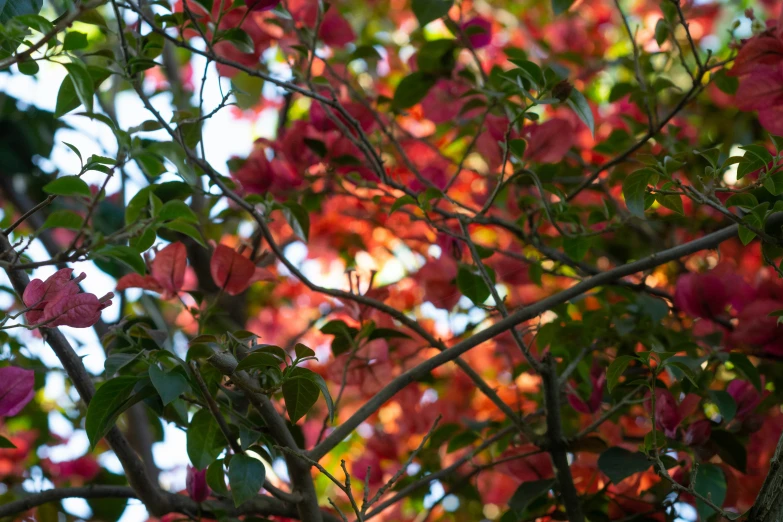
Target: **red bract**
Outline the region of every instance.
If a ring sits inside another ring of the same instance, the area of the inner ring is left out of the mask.
[[[462,30],[465,33],[470,44],[475,50],[486,46],[490,44],[492,39],[492,22],[482,17],[476,17],[462,24]]]
[[[43,281],[36,279],[32,280],[25,290],[23,296],[24,303],[30,309],[26,313],[26,318],[30,324],[39,324],[46,327],[67,326],[78,328],[92,327],[99,319],[101,310],[111,305],[111,299],[114,294],[109,293],[100,298],[90,293],[81,293],[77,283],[85,278],[85,273],[71,281],[72,269],[62,269]]]
[[[160,293],[163,299],[170,299],[176,296],[183,287],[187,262],[187,253],[185,245],[179,241],[169,245],[158,252],[150,265],[151,275],[143,276],[136,273],[127,274],[118,280],[117,290],[122,291],[128,288],[141,288]]]
[[[524,130],[529,139],[525,153],[525,158],[535,163],[553,163],[561,161],[574,142],[574,131],[569,121],[559,118],[554,118],[542,124],[533,124]]]
[[[765,129],[774,134],[783,134],[783,63],[774,65],[758,65],[746,76],[741,79],[735,98],[737,106],[740,110],[748,111],[759,110],[759,121]]]
[[[349,43],[353,42],[356,38],[354,31],[348,21],[333,7],[326,12],[320,25],[319,36],[327,45],[334,47],[343,47]]]
[[[677,429],[684,419],[694,413],[701,399],[698,395],[693,394],[689,394],[685,396],[679,406],[670,391],[662,388],[655,388],[655,413],[656,427],[663,430],[666,436],[670,438],[676,438],[677,433]]]
[[[773,355],[783,355],[783,328],[778,323],[778,317],[769,316],[770,313],[783,309],[783,302],[769,299],[759,299],[749,304],[743,309],[738,318],[738,323],[730,337],[732,342],[741,345],[762,348],[764,352]]]
[[[677,281],[674,302],[675,306],[691,316],[709,319],[714,318],[723,313],[730,300],[729,292],[721,279],[711,274],[701,274],[689,273],[681,276]]]
[[[737,411],[735,417],[741,421],[752,414],[761,401],[761,395],[750,382],[739,380],[733,380],[728,386],[726,390],[732,397],[735,401],[737,405]]]
[[[77,459],[55,463],[48,461],[44,461],[44,465],[50,476],[57,480],[63,481],[77,479],[84,482],[88,482],[94,479],[100,472],[101,468],[96,459],[88,454]]]
[[[297,175],[287,162],[275,155],[271,160],[267,155],[272,145],[266,140],[262,139],[256,141],[256,146],[240,168],[232,172],[233,176],[247,193],[262,194],[270,192],[277,197],[283,197],[292,190],[301,185],[303,178]]]
[[[423,289],[424,293],[424,300],[429,301],[438,308],[450,310],[455,306],[460,299],[461,295],[454,283],[457,275],[457,264],[451,257],[446,254],[442,254],[440,258],[428,261],[416,274],[416,278]]]
[[[371,486],[376,486],[383,483],[383,472],[381,468],[380,461],[377,456],[368,454],[361,457],[352,463],[352,474],[359,480],[363,482],[367,479]]]
[[[7,417],[15,415],[21,411],[32,399],[34,395],[34,371],[11,366],[0,368],[0,417]]]
[[[188,465],[187,467],[186,484],[187,491],[190,498],[197,502],[203,502],[208,498],[211,492],[206,480],[206,475],[207,469],[199,470]]]
[[[253,282],[264,280],[270,280],[273,276],[268,270],[255,266],[252,261],[225,245],[217,245],[211,259],[210,268],[211,275],[216,285],[230,295],[237,295],[245,291]]]
[[[591,371],[591,377],[592,391],[589,398],[586,402],[574,393],[569,393],[567,397],[569,404],[576,410],[582,413],[595,413],[600,407],[603,396],[603,389],[606,382],[606,375],[603,369],[599,365],[594,365]]]
[[[685,444],[693,446],[699,446],[705,444],[710,439],[711,431],[711,422],[708,420],[700,420],[690,425],[684,432],[683,440]]]

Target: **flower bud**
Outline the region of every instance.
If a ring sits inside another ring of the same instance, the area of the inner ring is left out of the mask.
[[[567,80],[563,80],[555,85],[552,90],[552,95],[556,98],[562,102],[568,99],[573,89],[573,87]]]
[[[190,498],[197,502],[202,502],[207,499],[211,492],[206,480],[206,469],[201,470],[188,466],[187,468],[186,483],[186,488]]]

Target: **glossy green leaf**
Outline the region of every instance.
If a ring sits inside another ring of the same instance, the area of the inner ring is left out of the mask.
[[[282,391],[289,417],[292,423],[295,423],[307,413],[317,401],[319,394],[319,387],[314,381],[307,377],[303,376],[296,376],[285,381],[282,386]]]
[[[97,444],[114,425],[121,412],[120,408],[131,395],[138,380],[137,376],[121,376],[109,380],[98,388],[88,407],[85,422],[85,429],[92,448]]]
[[[229,483],[231,487],[231,493],[235,506],[239,506],[245,502],[257,496],[265,481],[265,468],[262,462],[259,460],[244,454],[239,454],[232,457],[229,466],[228,475]]]
[[[645,455],[639,452],[632,452],[620,447],[612,447],[602,453],[598,460],[599,469],[615,484],[619,484],[622,480],[635,474],[646,470],[651,467],[651,463]]]
[[[216,421],[210,412],[206,409],[201,409],[192,418],[187,431],[187,440],[186,447],[188,456],[193,466],[198,469],[204,469],[214,462],[223,450],[226,444],[225,438],[221,432]]]
[[[158,366],[153,364],[149,369],[149,375],[153,385],[160,396],[164,406],[168,405],[191,388],[185,376],[177,370],[165,371],[161,370]]]

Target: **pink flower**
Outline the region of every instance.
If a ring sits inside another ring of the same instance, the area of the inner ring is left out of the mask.
[[[761,395],[751,383],[743,380],[733,380],[728,386],[726,390],[735,400],[737,407],[737,411],[735,416],[738,420],[742,420],[751,415],[762,400]]]
[[[380,461],[375,455],[364,455],[352,463],[352,473],[361,483],[368,479],[370,486],[380,485],[383,481],[383,472],[381,468]]]
[[[467,38],[472,48],[477,49],[484,47],[490,44],[492,39],[492,25],[490,21],[480,16],[471,19],[463,24],[462,27],[463,32],[467,35]]]
[[[59,270],[45,281],[38,279],[32,280],[23,293],[23,302],[29,309],[26,313],[27,322],[35,325],[39,324],[47,327],[68,326],[79,328],[92,327],[100,318],[100,312],[111,304],[113,293],[109,293],[100,298],[90,293],[81,293],[77,283],[85,278],[85,273],[74,279],[70,279],[73,270],[68,268]]]
[[[26,404],[30,402],[34,395],[34,371],[11,366],[0,368],[0,417],[8,417],[13,416],[20,412]]]
[[[783,309],[783,303],[777,300],[765,299],[759,299],[749,304],[743,309],[738,318],[738,323],[730,337],[731,341],[740,345],[747,345],[760,347],[767,353],[773,355],[783,355],[783,329],[777,322],[778,317],[768,316],[772,312]]]
[[[186,488],[190,498],[197,502],[202,502],[208,498],[211,492],[206,480],[206,475],[207,469],[199,470],[188,465],[187,467],[186,484]]]
[[[88,482],[92,480],[99,474],[101,469],[95,458],[89,455],[86,455],[73,460],[54,463],[48,460],[44,461],[47,470],[54,480],[58,480],[63,481],[77,479],[84,482]]]

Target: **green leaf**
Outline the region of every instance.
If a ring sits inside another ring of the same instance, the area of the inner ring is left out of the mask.
[[[664,366],[673,367],[681,371],[684,376],[693,384],[698,387],[698,378],[696,374],[692,368],[685,363],[679,360],[672,359],[664,360]],[[675,374],[676,380],[681,380],[680,376]]]
[[[65,34],[63,45],[63,50],[65,51],[83,49],[87,47],[88,45],[87,35],[84,33],[76,31],[71,31]]]
[[[567,103],[577,115],[587,126],[594,137],[594,119],[592,111],[584,95],[575,89],[572,89]]]
[[[427,41],[420,49],[416,57],[418,70],[425,73],[440,74],[449,74],[455,66],[455,59],[456,41],[452,39],[439,39]]]
[[[721,429],[712,429],[710,437],[711,442],[715,444],[718,454],[723,461],[743,473],[747,473],[747,450],[744,444],[740,442],[735,434]]]
[[[283,395],[290,420],[294,424],[307,413],[317,401],[319,393],[319,386],[309,378],[302,376],[295,376],[283,382],[282,389]]]
[[[116,245],[112,245],[101,249],[95,252],[95,257],[116,259],[126,265],[137,273],[144,275],[146,271],[146,266],[138,251],[128,246]]]
[[[0,0],[0,23],[5,23],[12,18],[22,15],[33,15],[38,14],[42,7],[42,0]]]
[[[285,218],[292,229],[297,236],[307,242],[309,235],[309,228],[310,226],[309,215],[306,209],[297,203],[285,203],[282,209]]]
[[[226,483],[224,469],[223,459],[218,459],[207,467],[206,480],[209,487],[215,492],[221,495],[228,496],[228,490]]]
[[[555,15],[559,15],[565,13],[571,6],[574,2],[574,0],[552,0],[552,8]]]
[[[419,205],[416,199],[409,195],[404,195],[397,199],[392,205],[389,214],[390,215],[404,206],[412,204],[415,205]]]
[[[527,147],[527,142],[523,139],[513,139],[508,141],[508,147],[512,154],[519,158],[523,158]]]
[[[731,196],[726,200],[725,205],[727,207],[737,206],[744,209],[752,209],[758,205],[758,201],[755,196],[749,193],[736,193]]]
[[[41,228],[44,229],[57,228],[61,228],[75,230],[81,230],[83,223],[83,217],[70,210],[58,210],[50,214]]]
[[[93,99],[95,92],[93,79],[86,65],[80,61],[74,61],[61,64],[66,68],[68,75],[65,81],[69,80],[73,83],[74,90],[79,101],[84,107],[86,112],[91,113],[93,110]]]
[[[175,199],[167,202],[163,205],[158,213],[157,217],[165,221],[175,220],[178,219],[182,221],[195,223],[199,221],[196,215],[187,204],[180,200]]]
[[[0,449],[16,449],[16,447],[10,440],[5,437],[1,435],[0,436]]]
[[[57,178],[44,186],[43,190],[48,194],[63,196],[80,196],[91,197],[92,194],[87,183],[77,176],[63,176],[58,178]]]
[[[57,118],[77,108],[81,104],[80,99],[73,82],[67,75],[63,80],[58,92],[54,116]],[[86,66],[91,80],[91,92],[97,92],[101,84],[111,75],[111,71],[103,67],[91,66]]]
[[[311,357],[315,357],[315,351],[314,351],[308,347],[301,343],[297,343],[294,348],[295,354],[298,359],[302,359]]]
[[[737,179],[741,179],[746,175],[760,169],[764,169],[772,160],[772,156],[766,148],[758,145],[747,145],[739,148],[746,151],[738,165],[737,172]]]
[[[698,469],[695,478],[695,491],[703,496],[709,498],[716,506],[722,506],[726,496],[727,486],[725,476],[723,471],[719,466],[712,464],[701,464]],[[700,519],[704,522],[715,513],[715,510],[701,500],[697,499],[696,504]]]
[[[137,376],[121,376],[109,380],[98,388],[88,407],[85,422],[85,429],[89,439],[91,448],[94,448],[97,444],[114,425],[117,419],[122,412],[121,407],[130,396],[138,380]]]
[[[730,422],[736,414],[737,409],[737,405],[733,397],[728,392],[720,390],[718,391],[712,390],[710,394],[712,401],[717,405],[724,422]]]
[[[591,239],[588,237],[584,237],[573,236],[563,238],[563,246],[566,253],[573,261],[582,261],[589,249],[592,243]]]
[[[665,19],[662,18],[657,21],[655,29],[655,39],[659,47],[663,45],[667,39],[669,35],[669,28],[668,24]]]
[[[458,271],[456,280],[457,286],[461,293],[470,299],[477,305],[482,305],[490,295],[491,291],[480,274],[476,273],[468,265],[460,265]],[[490,277],[493,275],[490,272]]]
[[[33,76],[39,72],[40,68],[37,62],[29,59],[25,59],[18,62],[17,66],[20,73],[29,76]]]
[[[725,70],[721,69],[715,73],[711,74],[710,78],[721,91],[727,94],[732,95],[736,94],[736,92],[739,86],[739,80],[738,78],[727,75]]]
[[[37,14],[27,14],[15,17],[15,21],[21,23],[29,28],[37,31],[42,34],[45,34],[54,29],[53,24],[45,18]]]
[[[517,515],[521,515],[533,501],[542,496],[552,489],[555,481],[551,478],[546,480],[528,481],[521,484],[516,490],[509,501],[509,507],[515,511]]]
[[[292,371],[292,375],[299,377],[306,378],[312,381],[319,389],[324,398],[327,405],[330,421],[334,422],[335,407],[327,385],[324,379],[320,375],[305,368],[296,368]]]
[[[187,432],[187,440],[186,447],[188,456],[193,466],[199,470],[204,469],[214,462],[223,450],[226,443],[225,439],[211,413],[206,409],[201,409],[193,417],[189,425]]]
[[[737,369],[748,379],[760,393],[762,390],[762,384],[760,375],[757,369],[747,357],[746,355],[738,352],[732,352],[729,356],[729,360],[734,366]]]
[[[719,164],[720,150],[719,148],[712,148],[701,151],[695,150],[694,149],[694,153],[703,157],[713,168],[717,168]]]
[[[609,366],[607,370],[607,383],[608,391],[611,393],[618,383],[620,378],[630,363],[635,359],[633,356],[624,355],[616,358]]]
[[[236,371],[247,370],[255,370],[270,367],[279,367],[281,363],[279,359],[270,353],[258,352],[252,352],[243,359],[236,367]]]
[[[682,201],[681,196],[673,194],[655,194],[656,199],[660,205],[666,208],[676,212],[684,216],[684,209]]]
[[[240,454],[232,456],[229,466],[228,477],[232,496],[235,506],[239,506],[245,502],[257,496],[265,481],[265,467],[261,461],[244,454]]]
[[[437,77],[433,75],[420,71],[416,71],[402,79],[398,85],[395,91],[392,102],[392,107],[396,110],[407,109],[417,104],[426,96],[429,91],[437,82]]]
[[[620,447],[612,447],[601,454],[598,460],[599,469],[608,476],[612,483],[619,484],[622,480],[635,474],[647,470],[651,465],[647,458],[643,453],[630,451]]]
[[[622,185],[623,195],[625,199],[626,205],[631,213],[639,217],[644,217],[646,189],[652,174],[649,169],[641,169],[626,176]]]
[[[203,239],[198,229],[189,223],[179,220],[175,220],[169,222],[164,225],[164,228],[183,234],[194,240],[203,247],[206,248],[206,244]]]
[[[451,453],[466,447],[478,440],[480,437],[474,430],[468,430],[451,437],[447,446],[447,453]]]
[[[453,3],[453,0],[412,0],[412,10],[419,23],[422,27],[437,19],[447,15]]]
[[[149,376],[153,385],[160,396],[164,406],[168,405],[190,389],[189,384],[185,376],[178,371],[174,370],[170,371],[164,371],[154,364],[149,367]]]
[[[253,53],[255,49],[255,45],[247,32],[239,28],[231,28],[219,34],[221,40],[225,40],[231,42],[241,53]]]

